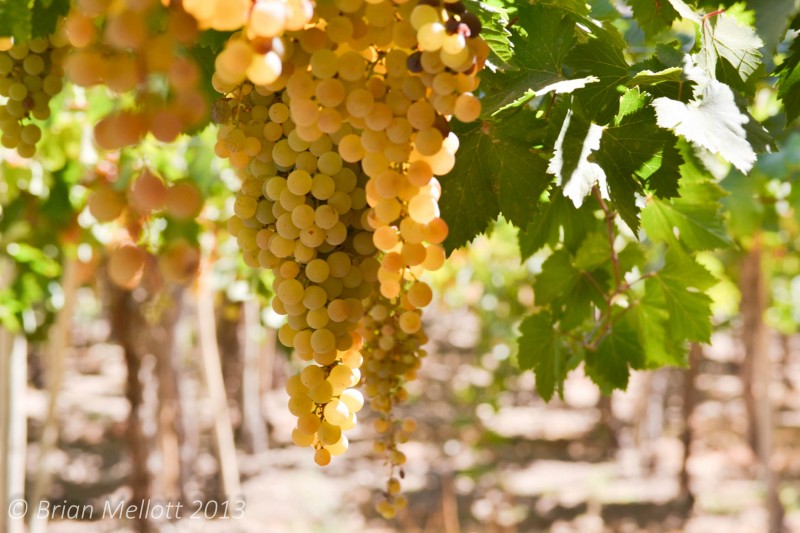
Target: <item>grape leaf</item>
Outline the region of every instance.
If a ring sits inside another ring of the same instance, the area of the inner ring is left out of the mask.
[[[761,54],[758,49],[765,45],[753,29],[739,25],[735,18],[724,13],[720,13],[714,17],[704,18],[702,22],[703,44],[698,59],[699,66],[705,69],[709,76],[715,77],[717,69],[717,63],[720,58],[725,59],[736,70],[743,81],[747,81],[757,69],[761,63]]]
[[[669,129],[691,141],[723,157],[744,173],[749,172],[756,160],[756,155],[747,138],[744,126],[750,119],[740,111],[736,104],[732,90],[727,86],[713,79],[707,79],[695,87],[693,100],[687,104],[679,101],[666,98],[656,98],[652,104],[656,111],[658,126]]]
[[[607,336],[600,343],[595,351],[587,350],[585,356],[585,367],[587,375],[592,379],[605,394],[609,394],[615,389],[626,389],[628,384],[630,368],[639,369],[643,368],[645,363],[645,353],[639,338],[637,330],[631,320],[626,316],[614,321]]]
[[[541,96],[549,93],[560,94],[568,94],[584,87],[588,84],[600,81],[592,75],[588,77],[559,81],[546,86],[536,91],[529,89],[521,96],[514,101],[496,110],[493,114],[493,116],[509,109],[522,106],[537,96]]]
[[[629,76],[629,67],[622,53],[622,49],[612,42],[613,36],[602,31],[597,31],[589,36],[589,42],[574,47],[566,59],[567,63],[575,69],[575,75],[594,76],[600,80],[574,93],[581,105],[588,118],[599,124],[609,123],[615,114],[619,97],[618,86],[627,84]]]
[[[59,18],[67,15],[70,8],[70,0],[35,0],[33,9],[31,33],[31,37],[45,37],[51,35],[55,30]]]
[[[783,101],[786,112],[788,122],[795,120],[800,114],[800,39],[795,38],[790,47],[787,56],[775,71],[778,77],[778,96]],[[793,30],[800,26],[800,16],[792,24]]]
[[[589,194],[594,186],[598,185],[603,196],[608,198],[606,176],[602,168],[588,159],[591,153],[599,148],[604,128],[584,120],[569,109],[564,120],[561,131],[555,143],[553,156],[550,160],[546,171],[558,177],[558,184],[563,186],[563,194],[571,199],[577,209],[581,206],[585,197]]]
[[[693,341],[709,343],[711,334],[711,298],[702,291],[711,287],[717,281],[708,271],[687,254],[672,245],[667,252],[664,268],[645,282],[645,292],[658,300],[663,298],[669,317],[669,327],[674,335]]]
[[[758,34],[764,42],[764,48],[768,53],[764,59],[771,60],[770,53],[775,52],[777,45],[784,39],[789,24],[793,17],[797,14],[800,3],[796,0],[748,0],[748,8],[755,11],[756,28]]]
[[[484,116],[488,116],[526,96],[527,91],[534,91],[565,79],[561,70],[566,55],[575,43],[574,21],[560,10],[521,2],[517,7],[517,18],[514,25],[510,27],[511,39],[514,50],[514,58],[500,72],[493,74],[489,71],[484,72],[481,88],[486,92],[482,99]]]
[[[628,82],[628,87],[655,85],[660,83],[669,82],[677,83],[682,81],[683,75],[683,69],[679,67],[671,67],[655,72],[648,70],[643,70],[636,73]]]
[[[677,11],[665,0],[660,1],[648,0],[627,0],[627,4],[631,6],[633,13],[633,17],[645,33],[650,37],[654,36],[663,31],[670,28],[673,22],[678,16]]]
[[[549,304],[554,315],[561,323],[564,328],[569,329],[576,327],[591,316],[592,304],[599,305],[605,305],[604,296],[598,286],[591,282],[587,276],[573,265],[571,255],[564,249],[555,252],[542,264],[542,271],[536,278],[534,285],[534,293],[536,304],[541,306]]]
[[[663,151],[655,157],[656,161],[646,163],[644,168],[640,170],[640,175],[647,180],[647,185],[650,190],[654,192],[657,197],[664,198],[670,198],[678,195],[679,186],[680,168],[684,161],[677,147],[677,143],[667,143],[664,147]],[[650,167],[651,163],[658,169],[653,172],[643,172],[644,169]]]
[[[527,137],[535,113],[522,109],[515,112],[515,116],[496,121],[480,121],[466,125],[453,123],[453,129],[460,137],[460,146],[454,169],[448,174],[440,178],[442,185],[442,195],[439,203],[442,215],[450,227],[450,232],[444,244],[446,249],[450,251],[465,244],[479,234],[485,231],[489,223],[501,213],[511,222],[519,227],[526,227],[531,221],[538,208],[540,198],[552,179],[545,171],[547,162],[531,150],[532,143]]]
[[[722,205],[718,201],[724,194],[716,184],[708,182],[681,187],[682,196],[668,200],[653,198],[642,212],[642,222],[650,238],[656,241],[667,242],[680,241],[692,250],[710,250],[727,247],[731,245],[721,212]]]
[[[632,311],[636,326],[639,332],[639,340],[644,348],[645,356],[645,366],[649,368],[656,368],[666,365],[685,366],[687,362],[685,355],[686,351],[684,339],[673,336],[669,327],[669,314],[662,292],[656,293],[647,293],[644,298]]]
[[[589,15],[589,5],[583,0],[539,0],[539,4],[563,10],[571,13],[580,17],[585,17]]]
[[[574,266],[579,269],[588,271],[593,270],[601,266],[610,264],[611,258],[611,249],[607,234],[600,232],[595,232],[590,234],[586,237],[577,251]]]
[[[686,19],[691,20],[699,24],[701,21],[701,16],[694,11],[691,7],[681,0],[668,0],[672,6],[680,16]]]
[[[507,29],[509,17],[504,5],[498,1],[465,0],[468,11],[477,15],[482,25],[480,36],[486,41],[494,55],[503,63],[510,61],[514,54],[510,37],[511,33]]]
[[[225,44],[233,34],[233,32],[227,31],[221,31],[212,29],[208,29],[201,32],[200,33],[197,40],[197,45],[208,49],[215,54],[221,51]]]
[[[26,41],[31,37],[32,23],[32,10],[33,0],[4,0],[0,5],[0,36],[9,36],[14,37],[15,41],[20,42]]]
[[[528,227],[519,231],[518,238],[521,257],[524,261],[546,245],[553,247],[561,240],[566,249],[574,252],[583,241],[585,235],[599,224],[593,213],[596,203],[588,202],[579,209],[575,208],[559,190],[553,190],[550,195],[550,200],[534,217]]]
[[[541,311],[535,314],[527,316],[521,323],[519,327],[521,335],[518,340],[519,349],[517,358],[520,368],[524,370],[532,369],[535,374],[537,392],[548,402],[556,391],[561,396],[563,392],[563,383],[566,376],[567,366],[557,331],[554,326],[551,314],[546,311]]]
[[[570,254],[564,250],[558,250],[551,255],[542,265],[542,271],[536,278],[534,285],[535,303],[540,306],[552,303],[571,290],[575,285],[580,277],[580,273],[572,264]]]
[[[645,106],[648,96],[636,88],[627,91],[620,101],[620,110],[615,120],[615,124],[605,130],[598,150],[594,156],[595,161],[602,167],[607,178],[611,197],[619,214],[634,233],[638,232],[639,224],[638,215],[639,209],[636,204],[635,196],[642,193],[642,187],[635,174],[647,163],[652,163],[656,155],[662,152],[670,144],[674,144],[674,138],[667,132],[658,128],[653,110]]]
[[[728,221],[728,227],[733,234],[741,238],[752,235],[761,228],[765,220],[765,207],[762,201],[759,188],[763,186],[763,178],[754,176],[746,176],[738,172],[731,172],[720,184],[731,194],[722,200],[731,216]]]

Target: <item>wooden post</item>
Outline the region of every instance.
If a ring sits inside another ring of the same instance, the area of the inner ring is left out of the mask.
[[[25,397],[27,385],[27,342],[24,334],[10,332],[0,326],[0,451],[0,506],[0,531],[11,533],[23,533],[25,517],[17,514],[24,510],[25,503],[12,503],[24,497],[27,433],[25,406]],[[32,514],[32,509],[27,509],[28,516]]]
[[[768,512],[768,533],[780,533],[783,529],[784,510],[779,498],[780,477],[773,464],[772,457],[774,442],[774,414],[769,392],[771,373],[771,361],[767,327],[764,320],[768,297],[762,262],[762,244],[760,236],[755,234],[751,248],[742,264],[740,281],[742,294],[741,309],[743,322],[742,333],[747,371],[743,377],[745,384],[745,391],[749,391],[752,398],[751,405],[751,433],[754,437],[758,459],[766,491],[766,505]]]
[[[265,420],[262,413],[261,378],[260,364],[262,351],[270,349],[269,345],[264,342],[264,338],[258,334],[261,329],[258,303],[254,301],[248,301],[243,304],[243,319],[241,323],[241,343],[243,356],[241,400],[242,412],[242,429],[250,452],[255,454],[267,451],[268,445]]]
[[[697,401],[697,394],[695,383],[696,378],[699,373],[699,366],[703,356],[703,350],[701,344],[693,343],[690,348],[689,355],[689,366],[684,373],[683,392],[683,403],[682,407],[684,424],[681,436],[684,452],[679,477],[680,497],[684,498],[688,512],[694,507],[695,497],[691,487],[690,478],[688,471],[688,462],[691,455],[691,446],[694,434],[691,424],[691,420]]]
[[[234,500],[241,496],[238,462],[222,372],[219,348],[217,342],[216,322],[214,312],[213,293],[210,286],[209,273],[210,268],[207,264],[202,270],[198,282],[197,304],[198,332],[203,372],[212,410],[213,436],[218,458],[223,496],[228,500]]]
[[[57,405],[64,377],[66,355],[71,343],[71,328],[78,286],[78,272],[77,259],[67,257],[64,261],[61,285],[64,296],[64,305],[58,312],[55,322],[49,331],[45,354],[46,362],[46,377],[48,393],[48,404],[39,447],[39,456],[33,478],[29,499],[31,506],[38,506],[40,501],[47,498],[53,474],[51,463],[53,452],[57,448],[59,432],[57,414]],[[41,517],[32,512],[28,514],[29,533],[43,533],[47,528],[47,516]]]

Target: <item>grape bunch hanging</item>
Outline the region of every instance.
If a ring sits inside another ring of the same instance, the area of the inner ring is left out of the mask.
[[[211,111],[220,125],[216,153],[228,159],[243,180],[229,225],[249,265],[271,269],[275,274],[273,309],[287,318],[278,339],[309,364],[288,381],[289,409],[298,419],[292,437],[296,444],[313,448],[316,463],[326,465],[349,447],[345,431],[353,427],[366,398],[354,387],[363,384],[370,405],[378,414],[376,451],[384,454],[391,473],[377,511],[390,518],[407,503],[399,493],[405,456],[398,446],[409,438],[415,423],[395,417],[395,407],[407,398],[406,382],[414,379],[425,354],[421,310],[432,301],[432,290],[421,276],[444,265],[447,225],[438,215],[439,177],[453,169],[459,139],[450,131],[450,117],[469,123],[480,115],[477,74],[488,55],[488,45],[479,37],[480,23],[460,2],[371,0],[321,0],[310,12],[302,2],[257,2],[217,59],[214,87],[224,95]],[[284,14],[283,33],[275,20],[262,35],[254,18],[266,12]],[[298,28],[299,13],[307,15],[306,24]]]

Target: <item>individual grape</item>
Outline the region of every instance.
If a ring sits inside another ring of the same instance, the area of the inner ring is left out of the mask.
[[[129,290],[137,286],[141,279],[143,273],[146,257],[146,253],[140,248],[134,244],[128,243],[117,247],[110,252],[108,262],[108,273],[111,281],[122,288]]]
[[[170,186],[166,192],[165,208],[168,213],[175,218],[184,220],[196,218],[203,206],[203,197],[197,186],[192,182],[187,180],[174,183]]]
[[[167,201],[168,195],[167,188],[163,180],[148,169],[144,169],[139,175],[133,183],[130,190],[131,202],[132,206],[142,213],[148,213],[152,211],[162,209]]]
[[[125,198],[121,193],[108,186],[100,186],[93,191],[89,196],[87,204],[89,211],[95,219],[101,222],[109,222],[118,218],[122,213],[126,206]]]

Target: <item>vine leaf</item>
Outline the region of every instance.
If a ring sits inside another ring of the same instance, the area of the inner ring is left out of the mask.
[[[22,42],[26,41],[30,38],[32,29],[32,19],[31,0],[5,0],[0,5],[0,36],[11,36],[18,42]]]
[[[576,208],[580,207],[595,185],[599,185],[604,197],[608,199],[608,190],[605,173],[599,165],[590,161],[589,156],[600,147],[600,142],[603,131],[602,127],[582,119],[569,110],[565,118],[558,138],[555,143],[553,156],[550,160],[546,171],[558,177],[558,184],[563,186],[563,194],[571,199]]]
[[[587,236],[577,251],[574,266],[581,270],[589,271],[605,265],[609,264],[611,260],[611,247],[607,235],[600,232],[594,232]]]
[[[653,161],[646,163],[644,167],[640,170],[640,175],[647,180],[648,188],[653,191],[656,196],[662,198],[670,198],[678,195],[679,185],[680,168],[683,164],[684,160],[677,147],[677,143],[667,143],[664,147],[663,151],[655,157]],[[649,172],[650,168],[658,168],[653,172]]]
[[[619,99],[618,86],[627,84],[629,76],[629,66],[625,60],[621,49],[614,40],[615,35],[600,28],[596,28],[597,31],[589,36],[589,42],[577,46],[572,50],[567,58],[567,63],[574,68],[576,73],[585,76],[595,76],[599,80],[574,93],[587,117],[600,124],[609,123],[614,117]]]
[[[649,368],[657,368],[665,365],[686,366],[685,345],[682,338],[673,336],[669,327],[669,315],[662,291],[657,294],[649,293],[632,311],[639,333],[639,338],[645,352],[645,366]]]
[[[561,10],[521,2],[517,9],[517,21],[510,29],[511,35],[510,40],[514,49],[514,58],[496,74],[485,73],[481,87],[486,91],[486,96],[482,99],[484,116],[489,116],[521,99],[530,99],[529,91],[535,91],[566,79],[561,70],[566,56],[575,43],[574,21]]]
[[[701,24],[703,35],[703,45],[699,54],[698,63],[700,67],[705,69],[709,76],[714,77],[716,73],[718,59],[724,59],[734,68],[745,83],[761,64],[761,54],[758,49],[765,45],[752,28],[745,27],[738,24],[735,18],[724,13],[720,13],[714,17],[704,18]]]
[[[639,339],[637,330],[628,317],[623,317],[612,325],[608,335],[600,343],[595,351],[586,350],[585,359],[585,367],[587,375],[592,379],[605,394],[609,394],[615,389],[626,389],[628,384],[630,368],[639,369],[645,366],[645,353]]]
[[[673,22],[678,16],[677,11],[666,1],[656,2],[652,0],[628,0],[627,3],[631,6],[635,20],[648,36],[653,36],[671,27]]]
[[[787,56],[783,63],[777,68],[775,72],[778,76],[778,96],[783,101],[786,112],[788,122],[795,120],[800,114],[800,39],[796,38],[791,45]],[[800,25],[800,16],[792,25],[793,28]]]
[[[569,252],[563,249],[555,252],[542,264],[542,271],[537,277],[534,283],[534,292],[536,305],[549,305],[564,328],[570,329],[576,327],[591,316],[592,304],[601,305],[605,303],[604,296],[599,288],[588,279],[573,263]]]
[[[566,197],[557,190],[550,193],[550,200],[534,217],[528,227],[520,230],[518,236],[520,254],[523,261],[527,259],[547,244],[554,248],[560,239],[567,250],[575,251],[582,242],[585,235],[599,224],[593,213],[595,204],[584,205],[581,209],[576,209]]]
[[[662,242],[673,242],[677,240],[693,250],[711,250],[730,246],[731,242],[720,211],[723,206],[717,201],[725,194],[718,186],[710,182],[702,182],[681,187],[682,196],[668,200],[653,198],[642,213],[642,222],[650,239]]]
[[[518,363],[521,369],[526,370],[530,369],[534,371],[537,391],[544,400],[549,401],[557,390],[560,397],[563,393],[563,384],[567,371],[567,367],[558,338],[558,334],[553,324],[552,315],[545,310],[525,318],[521,323],[519,328],[521,335],[518,341]]]
[[[655,114],[651,108],[645,107],[648,95],[635,88],[626,92],[620,99],[619,113],[615,119],[615,124],[605,129],[599,148],[594,158],[604,170],[607,177],[611,197],[619,214],[632,231],[637,232],[639,227],[638,210],[636,203],[636,194],[642,194],[642,187],[635,174],[647,163],[652,163],[655,156],[663,151],[674,139],[669,133],[657,127]]]
[[[657,301],[662,299],[669,314],[669,327],[673,334],[687,340],[699,342],[709,342],[711,334],[711,298],[702,291],[712,287],[716,280],[708,271],[687,254],[674,246],[670,246],[667,252],[664,268],[645,282],[646,299],[653,298]]]
[[[450,227],[450,232],[444,244],[448,252],[465,244],[487,229],[488,224],[501,213],[511,222],[519,227],[526,227],[532,220],[537,211],[540,198],[552,179],[545,172],[547,162],[531,150],[532,143],[527,136],[534,113],[527,110],[519,110],[514,117],[496,121],[480,121],[467,125],[454,123],[454,131],[459,135],[460,147],[453,170],[441,178],[442,194],[439,204],[442,215]]]
[[[508,22],[508,14],[504,6],[500,2],[473,0],[465,0],[469,12],[477,14],[482,24],[481,36],[489,46],[492,51],[501,62],[505,63],[511,60],[514,54],[513,50],[513,46],[510,40],[511,33],[507,30]]]
[[[541,96],[549,93],[560,94],[568,94],[573,92],[578,89],[584,88],[587,84],[599,81],[595,76],[589,76],[588,77],[559,81],[546,86],[538,90],[529,89],[520,97],[514,101],[496,110],[493,114],[493,116],[510,109],[522,106],[537,96]]]
[[[59,18],[68,15],[70,8],[70,0],[35,0],[31,20],[31,37],[46,37],[52,34],[56,29]]]
[[[663,97],[655,99],[652,104],[656,111],[658,126],[671,130],[692,142],[720,155],[744,173],[749,172],[756,160],[756,154],[747,139],[745,126],[750,120],[736,105],[733,92],[728,86],[714,79],[707,79],[695,87],[693,100],[687,104]]]

